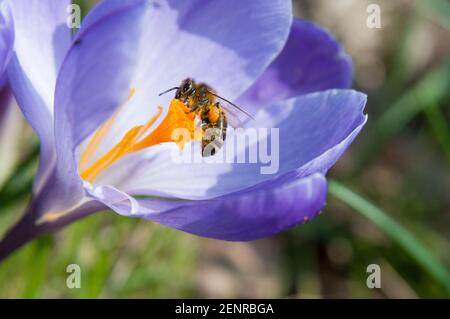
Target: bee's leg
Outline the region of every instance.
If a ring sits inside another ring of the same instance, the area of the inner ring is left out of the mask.
[[[203,118],[208,116],[208,114],[210,110],[210,105],[206,105],[203,109],[201,117]]]
[[[185,113],[187,114],[196,112],[199,108],[199,107],[197,104],[195,105],[187,112]]]

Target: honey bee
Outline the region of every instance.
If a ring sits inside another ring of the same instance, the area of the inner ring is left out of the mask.
[[[226,131],[229,124],[234,127],[239,127],[245,119],[249,118],[253,119],[253,117],[236,105],[224,98],[216,94],[214,90],[204,83],[197,83],[191,78],[184,79],[180,86],[169,89],[159,94],[160,96],[176,89],[175,97],[186,105],[189,109],[189,113],[194,113],[200,118],[200,126],[203,132],[202,139],[202,157],[214,156],[223,145],[226,138]]]

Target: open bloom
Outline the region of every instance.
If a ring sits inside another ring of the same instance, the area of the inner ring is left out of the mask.
[[[66,25],[68,0],[15,0],[10,2],[17,38],[9,71],[13,88],[24,114],[42,140],[41,162],[34,186],[34,197],[29,210],[17,228],[29,229],[28,233],[50,231],[93,212],[108,208],[122,215],[144,218],[197,235],[226,240],[250,240],[270,235],[313,218],[325,205],[327,185],[324,175],[356,137],[367,119],[363,112],[366,95],[347,89],[351,83],[351,63],[339,44],[325,30],[310,23],[292,18],[291,0],[255,1],[222,0],[210,1],[181,1],[110,0],[102,2],[90,12],[73,38]],[[182,105],[168,95],[158,97],[158,93],[179,83],[187,76],[206,83],[223,96],[239,104],[255,117],[247,125],[258,128],[279,128],[279,168],[276,174],[261,174],[257,164],[216,163],[209,165],[198,163],[174,163],[171,157],[178,146],[169,139],[170,129],[180,126],[192,130]]]

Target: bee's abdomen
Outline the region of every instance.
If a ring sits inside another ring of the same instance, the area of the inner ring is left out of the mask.
[[[210,116],[204,120],[203,123],[204,136],[202,140],[202,156],[206,157],[215,155],[217,152],[223,145],[226,138],[227,119],[225,114],[221,108],[215,107],[218,111],[217,118],[215,122],[210,121]]]
[[[225,141],[226,137],[227,123],[227,119],[225,114],[222,109],[220,112],[219,121],[218,125],[220,130],[222,131],[222,140]]]

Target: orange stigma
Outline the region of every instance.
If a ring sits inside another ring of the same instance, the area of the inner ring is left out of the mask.
[[[150,132],[150,129],[162,113],[162,107],[158,107],[158,112],[145,124],[136,126],[130,129],[118,143],[91,165],[87,165],[97,150],[99,146],[112,127],[123,106],[133,97],[135,90],[131,89],[126,101],[119,108],[94,134],[90,140],[80,159],[79,168],[81,172],[80,176],[86,181],[93,182],[104,170],[123,157],[130,154],[150,147],[159,144],[167,142],[175,142],[182,149],[185,143],[197,138],[195,127],[195,113],[189,113],[189,108],[182,102],[176,99],[171,100],[167,115],[158,126]]]

